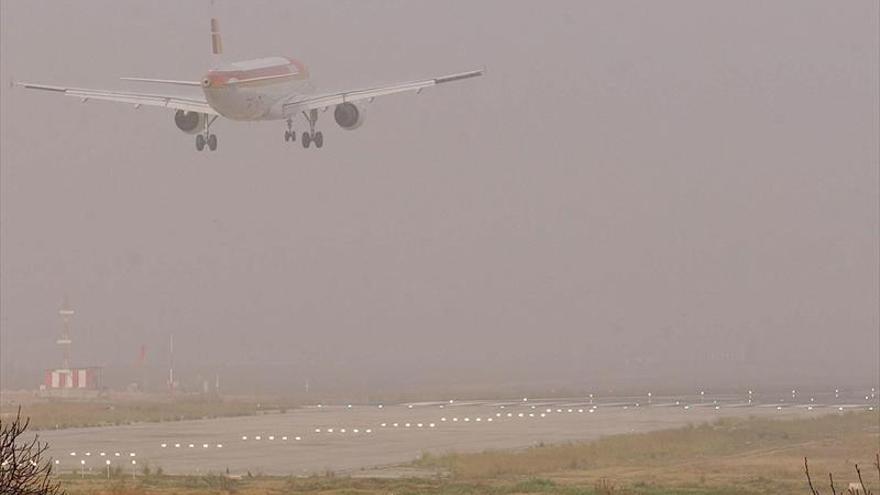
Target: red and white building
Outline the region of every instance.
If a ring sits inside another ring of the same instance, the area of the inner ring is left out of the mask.
[[[85,368],[54,369],[45,371],[44,387],[48,390],[77,389],[100,390],[102,386],[102,368],[98,367],[89,367]]]

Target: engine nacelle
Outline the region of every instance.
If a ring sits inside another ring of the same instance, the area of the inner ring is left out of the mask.
[[[356,129],[362,125],[364,121],[364,109],[352,103],[345,102],[336,106],[334,113],[334,117],[337,124],[345,130],[352,130]]]
[[[204,130],[205,127],[206,115],[202,113],[191,111],[177,110],[174,116],[174,122],[179,129],[185,133],[190,134],[196,134]]]

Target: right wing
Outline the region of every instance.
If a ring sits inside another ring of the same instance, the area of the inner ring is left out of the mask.
[[[309,95],[297,96],[283,103],[282,107],[284,116],[292,115],[301,111],[316,109],[322,109],[339,104],[367,100],[372,101],[375,97],[414,91],[418,93],[426,88],[442,84],[482,76],[485,72],[485,68],[461,73],[447,75],[434,78],[387,85],[319,95]]]
[[[136,108],[142,105],[162,107],[177,110],[215,115],[220,115],[204,99],[167,95],[99,90],[16,82],[15,84],[24,88],[55,92],[79,98],[84,102],[91,100],[103,100],[134,105]]]

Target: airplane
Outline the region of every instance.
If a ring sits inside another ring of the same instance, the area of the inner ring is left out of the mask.
[[[292,120],[301,113],[310,129],[301,133],[301,144],[308,149],[313,142],[316,148],[323,147],[323,133],[315,130],[319,112],[334,108],[333,115],[336,123],[345,130],[355,130],[363,124],[366,104],[381,96],[413,91],[417,93],[428,87],[481,76],[485,73],[485,68],[427,79],[328,93],[316,93],[306,66],[297,59],[276,56],[229,63],[222,62],[222,40],[217,19],[212,17],[210,24],[213,65],[200,81],[177,80],[136,77],[124,77],[119,79],[133,82],[185,87],[200,87],[205,97],[89,89],[21,82],[15,82],[19,87],[58,93],[79,98],[83,101],[100,100],[129,104],[137,108],[145,105],[175,109],[174,122],[179,131],[195,136],[196,150],[217,150],[217,136],[211,132],[211,125],[220,117],[238,121],[285,120],[287,128],[283,134],[286,142],[294,142],[296,138]]]

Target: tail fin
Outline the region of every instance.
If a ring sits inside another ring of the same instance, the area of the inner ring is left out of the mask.
[[[220,32],[219,23],[216,18],[211,18],[211,36],[212,52],[215,58],[219,58],[222,54],[223,50],[222,45],[222,40]]]

